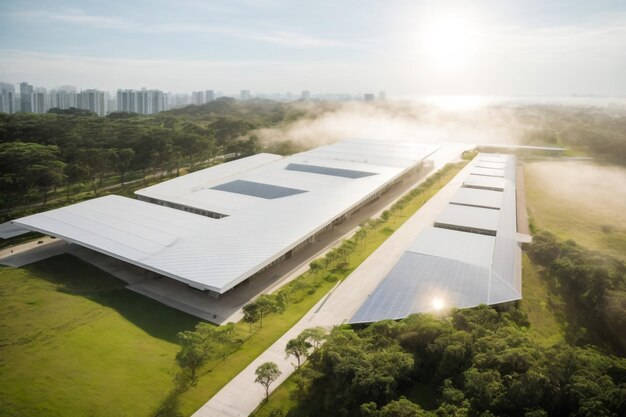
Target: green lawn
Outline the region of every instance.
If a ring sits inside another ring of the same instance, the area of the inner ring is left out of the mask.
[[[560,161],[527,162],[524,167],[527,204],[530,218],[537,228],[550,231],[563,240],[572,239],[581,245],[594,250],[598,250],[626,261],[626,199],[623,194],[623,187],[626,182],[626,168],[607,165],[599,165],[586,161],[582,162]]]
[[[64,255],[19,269],[0,267],[0,416],[151,416],[172,387],[172,376],[175,370],[174,356],[178,349],[175,340],[176,332],[194,327],[198,320],[124,289],[124,283],[73,257]]]
[[[550,346],[554,344],[565,340],[564,335],[565,330],[559,319],[563,317],[564,304],[556,294],[551,293],[547,283],[541,279],[540,272],[537,266],[533,264],[528,256],[524,253],[523,257],[522,274],[522,290],[523,298],[520,302],[520,309],[527,314],[531,325],[530,328],[531,332],[537,336],[537,340],[545,346]]]

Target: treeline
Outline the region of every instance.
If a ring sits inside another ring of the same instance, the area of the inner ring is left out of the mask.
[[[64,185],[69,194],[70,185],[87,184],[95,194],[106,176],[117,175],[123,184],[128,172],[139,172],[143,177],[157,172],[174,173],[182,166],[193,166],[220,154],[250,155],[260,151],[258,140],[245,134],[256,128],[270,126],[283,120],[288,113],[280,104],[264,103],[238,103],[231,99],[221,99],[212,103],[151,116],[141,116],[130,113],[113,113],[103,118],[88,112],[52,110],[50,114],[40,115],[20,113],[11,115],[0,113],[0,205],[5,208],[28,204],[32,195],[38,193],[46,199],[48,192]]]
[[[543,272],[550,284],[551,290],[556,292],[566,301],[568,312],[568,320],[567,336],[571,343],[582,344],[591,343],[602,346],[620,354],[626,354],[626,266],[622,261],[582,247],[570,240],[564,242],[557,240],[555,236],[547,232],[539,232],[533,238],[533,242],[528,249],[529,256],[538,264],[546,268]]]
[[[612,417],[626,415],[626,359],[604,354],[591,347],[584,348],[561,345],[545,348],[529,336],[527,319],[521,311],[513,307],[507,311],[481,305],[475,309],[456,310],[446,319],[424,314],[413,315],[399,322],[382,321],[360,330],[345,326],[333,328],[324,345],[313,351],[307,363],[294,375],[298,388],[298,405],[289,411],[276,409],[270,415],[307,416],[417,417],[504,416],[534,417],[547,416]],[[432,410],[426,410],[417,403],[432,402]],[[416,394],[420,390],[428,394]]]
[[[626,165],[626,115],[623,110],[599,109],[559,106],[529,106],[517,108],[517,118],[524,128],[525,132],[523,140],[527,144],[563,146],[583,151],[589,155],[615,164]]]

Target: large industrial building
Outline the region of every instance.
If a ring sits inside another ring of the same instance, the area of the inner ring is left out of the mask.
[[[136,192],[137,199],[114,196],[103,197],[22,218],[0,225],[0,237],[8,238],[32,231],[48,234],[138,267],[159,277],[167,277],[217,297],[314,241],[317,235],[329,229],[406,178],[423,169],[427,158],[439,147],[412,143],[362,140],[349,140],[287,157],[269,154],[260,154],[230,162],[189,174]]]
[[[400,319],[414,313],[435,311],[454,307],[459,308],[473,307],[482,304],[498,304],[521,299],[521,253],[520,240],[526,239],[517,233],[516,194],[516,158],[510,155],[492,154],[479,154],[470,164],[467,176],[433,224],[421,232],[416,239],[351,319],[350,323],[367,323],[388,319]]]

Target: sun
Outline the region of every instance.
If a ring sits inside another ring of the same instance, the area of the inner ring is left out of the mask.
[[[472,62],[474,58],[478,41],[478,24],[475,17],[470,14],[439,13],[441,14],[434,14],[423,20],[418,34],[422,52],[422,57],[427,65],[437,71],[458,73],[466,69]]]
[[[434,311],[438,312],[442,310],[445,306],[445,303],[443,299],[439,297],[434,297],[432,300],[432,307]]]

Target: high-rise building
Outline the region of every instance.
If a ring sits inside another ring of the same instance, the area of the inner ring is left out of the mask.
[[[105,116],[107,112],[106,109],[106,103],[105,92],[94,89],[89,89],[87,90],[82,90],[78,95],[78,100],[79,108],[90,111],[95,113],[99,116]]]
[[[215,97],[214,92],[213,90],[205,90],[204,102],[207,103],[213,101],[214,101]]]
[[[309,100],[311,96],[311,94],[309,90],[303,90],[301,94],[301,99],[304,100]]]
[[[153,114],[169,109],[168,98],[166,94],[159,90],[149,90],[145,89],[139,90],[117,90],[117,111],[122,112],[133,112],[146,115]]]
[[[78,108],[77,96],[76,89],[70,86],[62,86],[57,89],[50,90],[50,108],[57,108],[65,110],[72,108]]]
[[[386,99],[386,92],[384,91],[380,91],[378,95],[378,100],[381,101],[385,101]]]
[[[22,112],[33,112],[33,105],[32,101],[33,97],[32,98],[33,92],[33,86],[23,81],[20,85],[20,105],[19,110]]]
[[[46,90],[40,87],[35,89],[31,96],[31,100],[32,112],[39,114],[45,113],[49,110],[49,106],[47,98]]]
[[[243,100],[248,100],[252,97],[251,96],[250,90],[241,90],[240,93],[240,99]]]
[[[196,105],[200,105],[204,103],[204,92],[202,91],[196,91],[192,92],[192,104]]]
[[[136,112],[136,108],[135,95],[133,90],[124,90],[118,89],[117,94],[117,112]]]
[[[187,106],[192,103],[191,102],[189,94],[172,94],[169,101],[171,108],[178,108]]]
[[[106,100],[107,104],[106,106],[107,110],[107,114],[118,111],[117,110],[117,102],[116,98],[107,93],[107,97]]]
[[[0,83],[0,112],[7,113],[15,113],[15,88],[12,84],[6,83]]]

